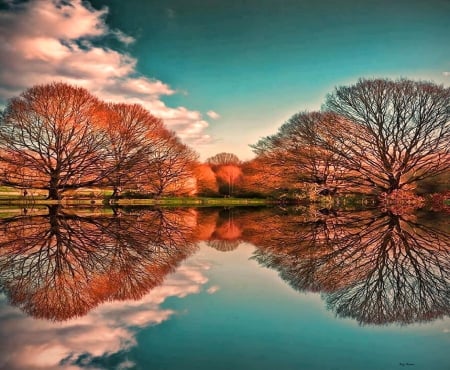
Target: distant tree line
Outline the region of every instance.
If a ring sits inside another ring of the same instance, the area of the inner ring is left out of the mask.
[[[9,102],[1,117],[0,136],[0,184],[23,189],[46,189],[50,199],[60,199],[65,191],[82,187],[98,186],[112,188],[114,197],[126,191],[141,193],[156,197],[169,195],[242,196],[268,196],[283,197],[292,194],[327,195],[350,193],[390,194],[402,189],[413,190],[418,182],[426,183],[450,173],[450,89],[428,82],[417,82],[404,79],[395,81],[384,79],[360,79],[356,84],[346,87],[338,87],[328,95],[321,111],[297,113],[281,126],[276,134],[262,138],[252,147],[256,155],[254,159],[244,162],[232,153],[220,153],[201,163],[196,152],[181,142],[174,133],[166,128],[161,120],[137,104],[107,103],[101,101],[84,89],[63,83],[34,86]]]

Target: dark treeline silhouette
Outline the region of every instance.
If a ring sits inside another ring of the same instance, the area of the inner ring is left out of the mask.
[[[450,89],[428,82],[417,82],[409,80],[361,79],[354,85],[336,88],[327,98],[321,112],[301,112],[294,115],[275,134],[261,139],[252,146],[256,155],[254,159],[244,162],[232,153],[219,153],[200,164],[197,153],[187,146],[156,117],[139,105],[104,103],[84,89],[63,83],[34,86],[10,101],[1,116],[0,135],[0,184],[25,189],[47,189],[49,199],[60,199],[65,191],[82,187],[98,186],[112,188],[114,198],[126,191],[154,197],[188,195],[293,198],[303,196],[308,199],[320,195],[331,196],[344,193],[385,194],[395,199],[400,191],[412,192],[422,183],[421,191],[434,188],[429,182],[436,182],[440,175],[448,179],[450,166]]]
[[[82,315],[103,302],[111,300],[138,299],[163,282],[165,276],[174,270],[178,264],[197,250],[197,242],[204,241],[210,247],[223,252],[231,251],[244,242],[252,243],[256,248],[252,257],[262,265],[278,271],[281,278],[296,290],[321,293],[328,307],[339,316],[352,318],[363,324],[408,323],[433,320],[450,314],[450,237],[447,226],[441,227],[436,220],[427,224],[420,222],[414,217],[370,210],[351,212],[313,208],[287,209],[216,208],[194,209],[119,209],[113,214],[74,211],[54,206],[46,212],[22,214],[3,219],[0,223],[0,285],[12,304],[18,306],[32,316],[55,320],[63,320]]]

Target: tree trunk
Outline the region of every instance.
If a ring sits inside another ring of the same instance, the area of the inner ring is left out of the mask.
[[[61,206],[59,205],[50,205],[52,206],[48,206],[49,217],[50,229],[53,235],[59,235],[60,233],[59,226],[59,222],[58,217],[60,209],[61,211]]]
[[[399,190],[401,186],[400,185],[400,179],[392,176],[389,176],[389,186],[387,190],[388,195],[389,194],[396,190]]]
[[[49,184],[48,192],[49,191],[47,199],[52,200],[60,200],[61,198],[60,192],[58,186],[59,180],[58,176],[52,174]]]
[[[121,188],[117,186],[114,186],[113,188],[113,192],[111,198],[114,199],[118,199],[120,195],[121,191]]]

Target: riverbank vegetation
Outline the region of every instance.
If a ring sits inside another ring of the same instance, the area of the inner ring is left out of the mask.
[[[430,82],[419,82],[407,80],[362,79],[352,86],[338,87],[328,95],[321,111],[317,112],[302,111],[292,116],[275,134],[262,138],[252,146],[256,158],[243,162],[233,153],[220,153],[204,161],[165,126],[163,121],[136,104],[102,102],[85,89],[61,83],[34,86],[10,101],[0,117],[0,198],[59,202],[63,199],[83,199],[95,202],[100,199],[118,203],[131,199],[144,204],[204,202],[239,203],[238,198],[267,200],[271,202],[322,202],[326,199],[336,199],[373,197],[382,204],[390,205],[400,203],[420,205],[423,198],[438,193],[444,205],[448,197],[450,172],[450,89]]]

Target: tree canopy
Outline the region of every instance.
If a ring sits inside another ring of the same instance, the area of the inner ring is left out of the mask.
[[[48,189],[48,198],[53,199],[60,199],[65,190],[89,186],[113,186],[113,195],[118,195],[123,187],[148,189],[157,195],[187,193],[193,191],[188,179],[194,177],[191,168],[197,159],[197,154],[178,139],[175,134],[167,129],[161,120],[137,104],[107,104],[101,101],[84,89],[63,83],[34,86],[10,101],[2,117],[0,129],[0,184],[23,188]]]
[[[350,170],[354,170],[360,173],[362,178],[376,187],[388,193],[425,178],[436,175],[450,169],[450,89],[430,82],[419,82],[403,79],[395,81],[384,79],[360,79],[356,84],[348,87],[339,87],[326,98],[325,110],[336,113],[340,117],[334,129],[329,132],[335,141],[331,144],[322,142],[327,149],[338,155],[342,163]]]
[[[282,177],[301,183],[313,183],[329,193],[341,188],[364,189],[368,191],[392,193],[397,190],[410,187],[418,181],[435,176],[450,169],[450,89],[428,82],[417,82],[403,79],[395,81],[384,79],[361,79],[354,85],[347,87],[337,87],[334,92],[328,95],[322,112],[302,112],[294,115],[283,125],[276,134],[261,139],[253,148],[258,157],[269,164],[272,171]]]
[[[115,196],[119,196],[122,190],[143,191],[152,196],[205,194],[212,195],[267,195],[283,197],[300,196],[332,195],[339,192],[382,194],[414,189],[418,182],[447,175],[450,170],[450,89],[432,82],[380,79],[361,79],[352,85],[338,87],[328,95],[321,111],[315,112],[300,111],[284,123],[275,134],[262,138],[252,147],[257,157],[244,163],[234,153],[220,152],[200,164],[196,152],[181,141],[174,132],[167,129],[162,120],[138,104],[110,103],[103,102],[84,89],[63,83],[54,83],[30,87],[18,97],[11,99],[1,116],[0,135],[0,184],[23,189],[31,188],[47,190],[49,199],[60,199],[66,190],[89,186],[111,187]]]
[[[98,181],[106,175],[105,168],[107,138],[104,131],[100,129],[104,118],[101,102],[85,89],[62,83],[53,83],[48,85],[39,85],[29,89],[10,101],[4,113],[0,133],[0,160],[3,164],[1,178],[4,184],[15,186],[40,188],[49,190],[49,197],[57,199],[63,189],[90,185]]]

